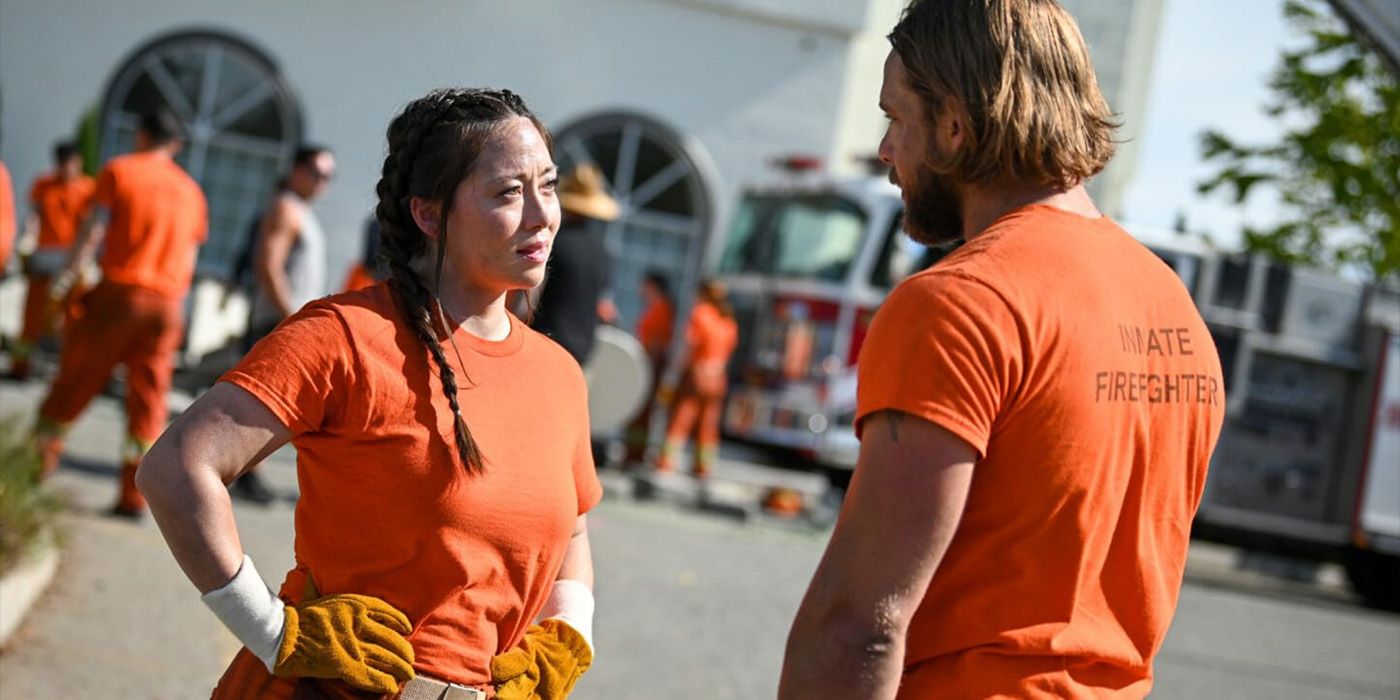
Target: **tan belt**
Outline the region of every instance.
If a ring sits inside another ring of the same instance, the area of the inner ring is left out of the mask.
[[[487,700],[488,696],[487,692],[480,689],[456,684],[421,675],[417,675],[405,684],[397,697],[401,700]]]

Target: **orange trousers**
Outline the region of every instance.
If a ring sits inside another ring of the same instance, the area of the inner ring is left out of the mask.
[[[48,275],[36,275],[30,275],[26,293],[20,338],[21,346],[27,353],[45,337],[55,330],[56,320],[49,312],[49,303],[48,294],[52,278]]]
[[[148,446],[162,433],[168,417],[166,396],[172,381],[174,355],[181,343],[183,330],[181,302],[142,288],[103,281],[79,301],[80,313],[66,328],[58,373],[39,411],[41,420],[59,426],[70,425],[105,386],[116,366],[123,365],[127,372],[126,408],[128,423],[128,437]]]
[[[686,381],[678,388],[666,432],[666,440],[661,458],[657,465],[663,471],[673,469],[681,451],[692,432],[696,435],[697,447],[693,471],[697,474],[709,474],[717,454],[720,441],[721,421],[725,393],[723,389],[707,391],[698,390],[691,381]]]
[[[357,690],[346,684],[337,681],[306,678],[286,678],[273,676],[258,658],[246,648],[241,648],[219,681],[211,696],[211,700],[362,700],[387,697]]]
[[[71,323],[81,311],[75,303],[62,302],[56,309],[49,298],[49,290],[53,279],[52,275],[31,274],[28,279],[19,345],[27,352],[32,351],[35,346],[47,336],[61,330],[67,323]],[[81,280],[69,294],[68,299],[81,298],[85,292]]]

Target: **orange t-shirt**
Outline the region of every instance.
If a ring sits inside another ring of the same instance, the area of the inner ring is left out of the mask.
[[[664,353],[671,340],[674,317],[674,311],[670,303],[660,300],[649,304],[643,312],[637,324],[637,333],[638,339],[649,354],[654,357]]]
[[[926,419],[956,434],[979,452],[964,516],[909,628],[900,698],[1080,698],[1115,692],[1141,698],[1152,688],[1152,663],[1175,612],[1194,518],[1225,411],[1221,370],[1214,343],[1187,291],[1171,269],[1109,219],[1090,219],[1038,204],[1008,214],[939,263],[899,284],[877,313],[859,359],[858,419],[888,408]]]
[[[223,380],[241,387],[260,399],[294,434],[300,495],[295,514],[295,554],[298,565],[281,588],[284,598],[298,600],[308,573],[321,594],[352,593],[377,596],[404,612],[412,622],[417,671],[465,685],[489,683],[489,658],[515,646],[542,607],[559,570],[578,515],[597,505],[602,493],[592,462],[585,382],[579,366],[562,348],[512,317],[509,337],[493,343],[459,330],[455,337],[465,372],[449,342],[442,345],[456,373],[462,414],[487,463],[483,477],[468,477],[456,454],[452,417],[433,358],[403,320],[386,284],[311,302],[259,342]]]
[[[187,292],[193,276],[198,246],[204,242],[207,231],[207,210],[205,198],[197,183],[173,160],[155,152],[140,152],[113,158],[98,176],[94,200],[110,210],[100,264],[104,279],[148,289],[168,298],[183,298]]]
[[[349,270],[345,281],[343,287],[342,291],[347,292],[356,291],[370,286],[378,282],[371,274],[363,262],[356,262]]]
[[[12,253],[16,234],[16,216],[11,177],[9,172],[3,161],[0,161],[0,271],[4,270]]]
[[[39,217],[40,225],[37,247],[41,249],[66,249],[73,245],[80,224],[88,209],[95,187],[94,179],[83,175],[65,181],[57,174],[51,174],[35,180],[30,193],[30,200]]]
[[[687,329],[687,340],[690,346],[692,362],[712,362],[727,361],[737,345],[737,325],[734,319],[725,317],[714,305],[706,302],[697,302],[692,310]]]

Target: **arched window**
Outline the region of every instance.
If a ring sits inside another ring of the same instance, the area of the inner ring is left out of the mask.
[[[101,160],[131,151],[140,113],[166,105],[183,121],[189,138],[177,159],[205,191],[209,206],[209,239],[200,254],[197,272],[228,279],[251,225],[285,168],[301,136],[300,114],[295,97],[272,60],[242,40],[212,32],[180,32],[156,39],[135,51],[115,72],[103,101],[101,115]]]
[[[705,155],[697,142],[648,117],[626,112],[593,114],[556,130],[556,158],[565,173],[578,163],[593,162],[605,176],[609,190],[623,208],[620,218],[607,227],[607,242],[613,263],[612,290],[624,326],[630,328],[640,314],[640,283],[647,270],[657,270],[669,276],[674,290],[685,291],[694,286],[696,273],[713,223],[714,211]],[[690,294],[682,294],[679,301],[684,303]]]

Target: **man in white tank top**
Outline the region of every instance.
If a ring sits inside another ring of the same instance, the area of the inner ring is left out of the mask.
[[[310,205],[324,190],[334,173],[335,163],[333,153],[320,146],[304,146],[298,149],[290,172],[269,204],[259,230],[253,258],[255,290],[249,327],[249,345],[307,302],[326,294],[326,237]]]
[[[310,205],[325,189],[334,173],[335,161],[332,152],[325,147],[302,145],[296,152],[291,170],[279,186],[267,208],[254,242],[252,259],[253,293],[244,351],[303,305],[326,294],[326,240],[324,232]],[[234,495],[251,502],[266,504],[275,498],[262,482],[256,471],[249,471],[230,487]]]

